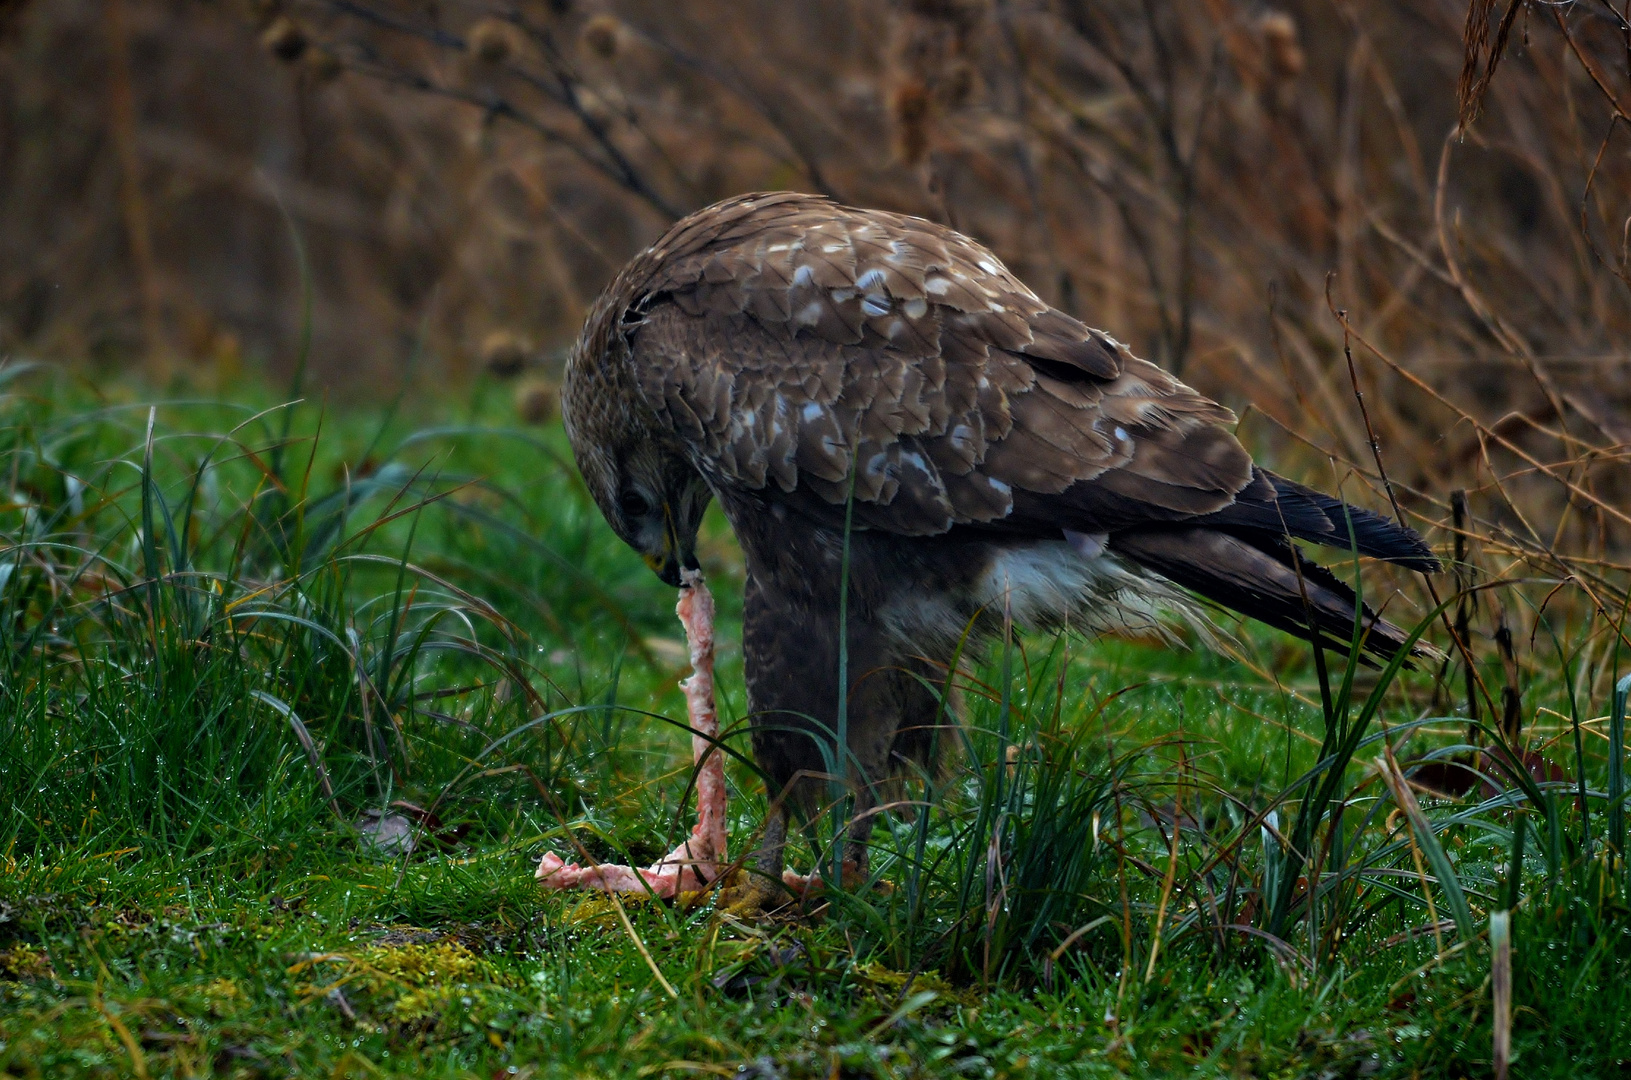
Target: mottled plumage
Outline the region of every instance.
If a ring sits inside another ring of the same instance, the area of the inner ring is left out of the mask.
[[[1416,534],[1259,468],[1229,430],[1233,413],[1036,296],[987,249],[955,231],[915,217],[849,208],[807,194],[771,193],[736,197],[687,217],[625,268],[596,303],[567,368],[562,411],[579,466],[608,521],[672,585],[693,558],[696,526],[710,497],[718,498],[747,557],[744,650],[755,754],[777,793],[807,811],[825,790],[798,774],[827,772],[838,697],[838,595],[846,513],[851,518],[847,712],[852,754],[868,781],[859,798],[903,768],[933,768],[938,684],[969,627],[978,641],[1008,614],[1023,624],[1157,630],[1173,614],[1205,626],[1185,588],[1300,636],[1349,639],[1357,601],[1341,580],[1299,554],[1290,538],[1350,547],[1421,570],[1437,564]],[[1406,635],[1365,610],[1368,650],[1386,657]],[[783,819],[772,814],[761,869],[779,872]]]

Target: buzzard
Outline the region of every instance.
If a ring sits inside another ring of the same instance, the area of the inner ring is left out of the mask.
[[[1008,619],[1027,626],[1152,631],[1174,614],[1204,627],[1193,593],[1310,641],[1347,642],[1362,617],[1366,651],[1385,658],[1404,648],[1408,635],[1364,606],[1339,578],[1301,553],[1295,539],[1344,548],[1426,572],[1438,564],[1418,534],[1259,467],[1230,431],[1235,415],[1109,337],[1044,302],[977,241],[931,221],[782,191],[736,196],[686,217],[624,268],[595,304],[567,365],[561,400],[566,432],[588,488],[612,529],[669,585],[694,568],[697,528],[710,499],[718,500],[746,555],[743,644],[753,754],[768,782],[771,809],[747,891],[764,901],[780,889],[788,811],[807,816],[823,802],[835,763],[834,734],[842,701],[857,811],[844,861],[860,869],[880,787],[898,775],[935,768],[942,704],[935,690],[968,642],[988,639]],[[551,855],[540,877],[562,867]]]

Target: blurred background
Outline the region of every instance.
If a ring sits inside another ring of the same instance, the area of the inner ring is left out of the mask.
[[[415,391],[520,374],[523,415],[548,417],[551,382],[591,300],[620,265],[681,214],[741,190],[796,188],[945,221],[988,243],[1046,299],[1104,329],[1240,411],[1253,448],[1330,459],[1374,481],[1368,422],[1411,512],[1445,521],[1456,488],[1514,551],[1538,544],[1625,562],[1630,383],[1626,270],[1631,177],[1625,23],[1607,3],[1554,6],[1499,0],[899,0],[885,3],[674,0],[0,0],[0,352],[208,390],[264,374],[282,380],[298,359],[309,285],[312,372],[336,395],[366,399],[397,391],[412,370]]]

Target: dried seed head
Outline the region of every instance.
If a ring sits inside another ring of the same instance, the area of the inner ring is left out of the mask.
[[[307,63],[316,78],[325,82],[337,78],[343,71],[343,65],[337,55],[328,48],[314,47],[307,51]]]
[[[619,48],[619,40],[621,23],[615,16],[608,14],[600,14],[589,20],[582,30],[581,39],[584,46],[590,51],[601,58],[609,60],[615,56]]]
[[[986,0],[908,0],[906,7],[912,14],[949,24],[965,34],[978,23],[985,13],[987,6]]]
[[[1262,16],[1259,22],[1259,28],[1263,37],[1267,62],[1272,76],[1276,82],[1288,82],[1300,76],[1306,66],[1306,58],[1300,43],[1296,24],[1291,15],[1284,12],[1269,12]]]
[[[897,86],[891,101],[891,111],[896,124],[900,155],[907,164],[916,165],[924,159],[928,145],[928,126],[931,101],[928,89],[920,80],[913,80]]]
[[[261,44],[277,59],[287,62],[293,62],[299,60],[308,48],[309,40],[304,30],[293,20],[286,16],[278,16],[261,35]]]
[[[557,412],[558,396],[558,387],[550,382],[540,379],[525,381],[516,388],[516,405],[519,418],[526,424],[541,424],[553,419]]]
[[[942,97],[946,104],[954,108],[966,105],[973,95],[977,80],[977,74],[973,65],[965,60],[958,60],[949,65],[944,75],[940,89]]]
[[[497,65],[510,58],[515,51],[514,29],[509,23],[494,18],[484,18],[475,23],[470,29],[467,36],[467,46],[472,55],[483,63]]]
[[[484,337],[480,351],[481,363],[486,370],[495,377],[502,379],[512,378],[520,373],[526,365],[530,351],[525,340],[508,330],[495,330]]]

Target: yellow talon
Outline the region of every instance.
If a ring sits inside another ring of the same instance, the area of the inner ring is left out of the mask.
[[[754,921],[776,912],[792,903],[795,899],[780,883],[759,874],[753,874],[740,869],[719,893],[718,910],[722,914],[746,921]]]

